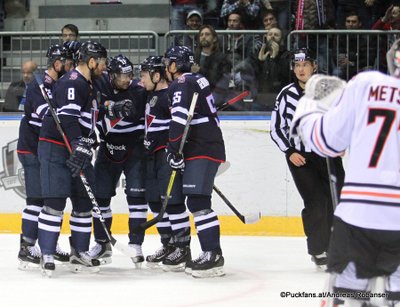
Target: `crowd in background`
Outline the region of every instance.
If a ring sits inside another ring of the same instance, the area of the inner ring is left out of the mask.
[[[170,45],[182,45],[190,47],[195,54],[197,65],[193,65],[193,71],[202,73],[209,79],[218,105],[248,89],[250,94],[245,100],[232,106],[229,110],[244,111],[270,111],[281,88],[292,80],[293,76],[290,66],[290,53],[287,42],[287,35],[295,30],[341,30],[354,31],[355,34],[341,34],[326,36],[313,34],[292,36],[293,42],[290,48],[307,47],[313,50],[317,55],[319,72],[338,76],[347,81],[359,72],[375,68],[386,73],[385,53],[396,35],[380,36],[357,33],[361,30],[400,30],[400,4],[389,0],[353,0],[349,1],[337,0],[278,0],[274,1],[266,0],[173,0],[170,4],[170,30],[192,30],[197,34],[180,33],[171,35]],[[25,83],[21,80],[18,85],[19,91],[18,97],[23,98]],[[221,34],[220,30],[228,30],[238,32],[233,34]],[[265,30],[265,34],[250,32],[256,30]],[[9,111],[19,111],[17,107]]]

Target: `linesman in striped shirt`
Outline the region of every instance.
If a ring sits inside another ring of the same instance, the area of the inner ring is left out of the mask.
[[[304,208],[302,211],[303,228],[307,238],[307,248],[312,260],[318,268],[325,269],[327,262],[327,252],[331,230],[333,215],[333,206],[331,198],[328,173],[325,159],[312,152],[310,148],[304,145],[298,137],[293,139],[288,138],[293,117],[299,100],[303,95],[304,88],[306,83],[312,75],[316,72],[318,67],[313,54],[308,48],[302,48],[297,50],[293,54],[291,64],[295,77],[295,81],[282,89],[276,99],[276,103],[271,118],[271,137],[281,151],[285,154],[288,166],[296,186],[304,202]],[[334,159],[334,161],[338,182],[338,191],[342,187],[344,178],[344,171],[340,157]]]

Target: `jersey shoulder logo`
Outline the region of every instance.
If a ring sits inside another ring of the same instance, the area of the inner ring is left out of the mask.
[[[76,80],[78,77],[78,73],[77,72],[73,72],[70,74],[70,78],[68,79],[72,80]]]
[[[181,76],[177,79],[178,84],[179,83],[184,83],[186,80],[185,76],[183,75]]]
[[[149,103],[150,107],[154,107],[156,104],[158,100],[158,98],[159,97],[155,96],[153,97],[152,97]]]

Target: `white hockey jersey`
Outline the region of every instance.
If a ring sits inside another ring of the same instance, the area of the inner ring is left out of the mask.
[[[304,141],[317,153],[323,156],[338,156],[349,147],[349,153],[344,186],[341,192],[340,202],[334,214],[348,223],[363,228],[385,230],[400,230],[400,80],[378,72],[366,72],[358,75],[348,83],[342,95],[326,114],[316,113],[306,116],[302,119],[301,132]]]

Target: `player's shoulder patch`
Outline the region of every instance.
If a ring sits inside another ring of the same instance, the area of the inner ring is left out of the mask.
[[[49,75],[45,74],[44,79],[44,83],[48,84],[52,84],[53,80]]]
[[[186,79],[184,75],[181,75],[177,80],[178,83],[183,83],[187,80]]]
[[[71,73],[69,79],[72,80],[76,80],[77,79],[79,75],[77,71],[76,73],[75,71]]]
[[[196,80],[196,81],[200,87],[202,89],[203,89],[208,86],[209,86],[209,81],[204,77],[202,77]]]

